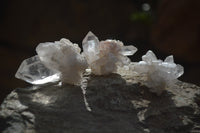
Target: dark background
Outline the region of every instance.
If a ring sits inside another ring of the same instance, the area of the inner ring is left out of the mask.
[[[121,1],[113,0],[56,0],[0,0],[0,53],[1,57],[0,74],[0,104],[7,94],[15,88],[20,87],[24,87],[28,85],[23,81],[16,79],[14,76],[20,64],[23,60],[36,54],[35,49],[38,43],[43,42],[60,40],[62,37],[67,38],[76,43],[81,44],[82,40],[87,33],[90,30],[98,36],[100,40],[108,39],[117,39],[123,41],[125,45],[135,45],[139,50],[135,55],[131,57],[133,61],[137,61],[141,60],[141,56],[146,53],[151,48],[158,57],[162,59],[170,54],[174,55],[176,63],[183,65],[185,69],[185,73],[180,79],[183,81],[194,83],[200,86],[199,74],[200,76],[200,54],[199,50],[200,36],[200,0],[125,0]]]

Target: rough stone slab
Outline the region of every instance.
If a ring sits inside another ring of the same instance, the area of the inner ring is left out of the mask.
[[[57,86],[59,85],[34,86],[27,88],[19,88],[10,93],[5,99],[0,108],[0,132],[5,133],[76,133],[153,133],[195,133],[200,132],[200,87],[179,81],[178,83],[171,88],[168,88],[159,96],[149,91],[149,89],[139,84],[134,82],[134,79],[127,75],[121,76],[117,74],[112,74],[108,76],[97,76],[91,75],[85,76],[85,82],[82,83],[82,87],[80,87],[69,85]],[[85,102],[87,102],[91,110],[92,111],[87,110]],[[83,94],[83,87],[86,91],[85,97]],[[84,96],[87,100],[84,102]]]

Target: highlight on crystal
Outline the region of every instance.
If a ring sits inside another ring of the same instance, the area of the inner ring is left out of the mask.
[[[112,73],[117,73],[117,70],[123,67],[128,67],[132,71],[147,78],[141,83],[150,88],[152,92],[160,93],[168,86],[172,85],[176,82],[177,78],[181,76],[185,72],[182,66],[174,63],[173,55],[169,56],[163,61],[157,58],[154,53],[150,50],[144,55],[142,57],[142,61],[138,62],[132,62],[127,56],[133,55],[138,49],[132,45],[125,46],[121,41],[117,40],[113,40],[109,39],[101,41],[90,31],[85,37],[82,42],[83,51],[81,54],[81,50],[78,44],[73,43],[69,40],[64,38],[59,41],[52,42],[40,43],[36,48],[37,55],[24,60],[16,73],[15,77],[23,80],[29,83],[37,85],[60,81],[64,83],[76,85],[80,85],[82,78],[83,74],[86,69],[91,71],[92,74],[97,75],[108,75]]]

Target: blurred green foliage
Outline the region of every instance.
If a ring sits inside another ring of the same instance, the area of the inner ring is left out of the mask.
[[[152,17],[151,13],[143,11],[139,11],[137,12],[133,12],[130,16],[130,20],[133,22],[138,22],[147,24],[151,24],[152,22]]]

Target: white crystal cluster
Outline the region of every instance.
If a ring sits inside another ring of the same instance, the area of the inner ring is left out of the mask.
[[[85,59],[80,53],[81,50],[77,44],[74,44],[67,39],[61,39],[60,41],[41,43],[37,46],[36,51],[38,55],[37,56],[36,55],[37,59],[36,61],[35,56],[23,62],[22,63],[16,74],[16,77],[24,80],[30,83],[35,84],[42,84],[50,82],[54,82],[60,80],[63,82],[71,84],[79,84],[81,80],[82,76],[82,74],[85,70],[87,67],[87,63]],[[51,78],[53,77],[51,76],[55,77],[57,78]]]
[[[142,56],[142,61],[135,63],[134,67],[134,71],[145,76],[146,76],[146,81],[143,83],[150,88],[152,92],[155,92],[159,94],[165,89],[165,87],[172,85],[176,80],[176,79],[182,75],[184,71],[182,66],[174,63],[173,55],[166,57],[167,58],[163,61],[157,58],[153,52],[149,50],[146,54]]]
[[[49,42],[43,43],[41,43],[37,46],[36,51],[41,60],[44,64],[46,66],[50,69],[53,70],[55,70],[61,73],[61,81],[66,82],[64,83],[76,84],[80,83],[82,77],[82,73],[84,72],[87,67],[87,63],[84,57],[80,54],[81,50],[78,45],[79,44],[74,44],[67,39],[61,39],[60,41],[56,41],[53,43]]]
[[[146,80],[143,80],[142,83],[151,88],[151,91],[159,94],[168,86],[174,83],[178,77],[182,75],[184,70],[182,66],[174,63],[173,56],[169,56],[163,61],[158,59],[152,51],[148,51],[143,57],[142,55],[142,61],[134,63],[130,61],[130,60],[127,56],[133,55],[137,50],[137,48],[133,46],[124,46],[122,42],[117,40],[110,40],[100,41],[92,32],[88,32],[88,33],[82,42],[83,52],[80,54],[81,50],[78,45],[79,44],[74,44],[67,39],[61,39],[60,41],[41,43],[36,48],[37,55],[27,59],[23,61],[17,72],[15,76],[18,78],[26,81],[33,84],[43,84],[51,82],[60,81],[67,83],[76,85],[80,83],[82,79],[82,75],[84,71],[88,68],[90,68],[91,72],[96,75],[107,75],[111,73],[119,71],[124,69],[119,68],[126,68],[127,71],[131,71],[130,73],[136,73],[144,76]],[[131,75],[135,77],[135,74]]]
[[[126,56],[131,55],[133,55],[137,50],[137,48],[133,46],[124,46],[122,42],[120,41],[115,40],[111,40],[99,41],[97,37],[91,32],[89,32],[84,39],[82,43],[83,47],[83,54],[86,58],[90,68],[95,75],[106,75],[117,71],[117,66],[127,65],[130,63],[130,59]]]

